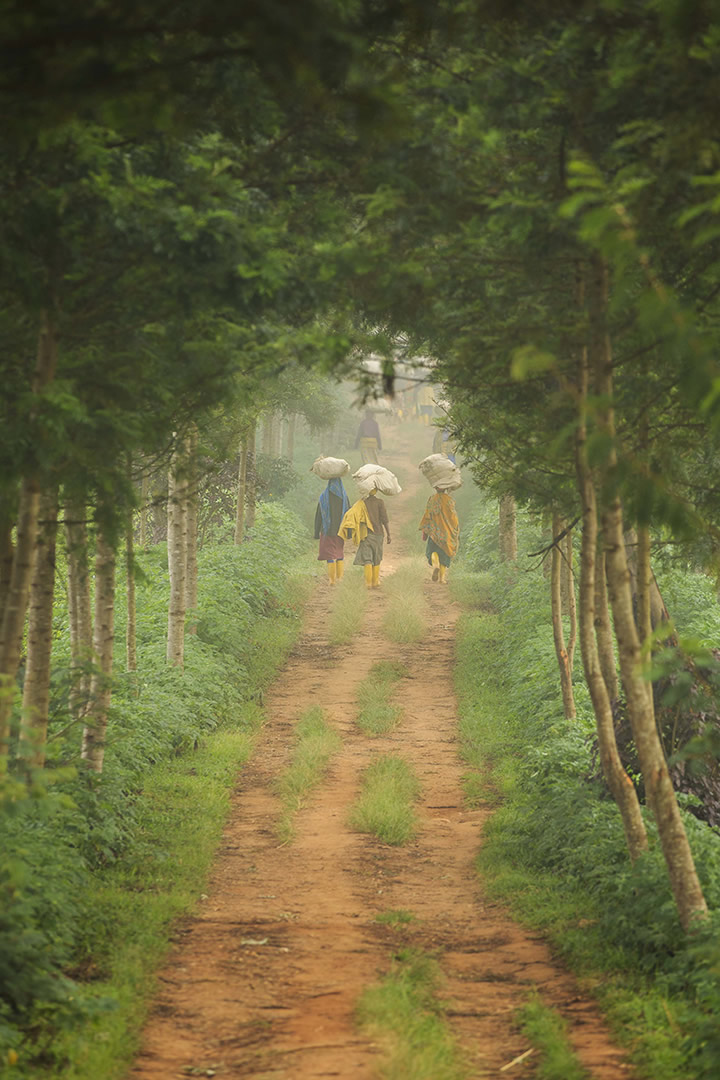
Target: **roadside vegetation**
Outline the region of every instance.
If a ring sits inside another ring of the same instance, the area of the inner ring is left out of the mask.
[[[720,1055],[716,1018],[720,1005],[720,927],[715,914],[689,936],[683,932],[670,890],[666,870],[650,815],[642,808],[651,840],[650,850],[632,866],[627,856],[621,820],[599,773],[592,713],[580,670],[575,672],[576,719],[564,719],[549,614],[549,588],[541,569],[528,573],[499,561],[490,509],[468,530],[464,568],[453,585],[466,610],[458,626],[457,690],[460,704],[463,753],[471,769],[470,790],[474,796],[502,802],[487,826],[478,864],[493,894],[509,902],[516,917],[543,933],[596,993],[611,1022],[643,1074],[656,1080],[712,1080]],[[720,907],[720,838],[715,829],[689,812],[697,801],[686,796],[683,817],[711,911]],[[705,576],[695,573],[693,632],[712,631],[717,621],[716,602]],[[530,520],[520,520],[520,552],[537,549],[540,537]],[[669,568],[666,580],[677,580],[678,571]],[[682,570],[680,580],[688,581],[688,570]]]
[[[282,843],[290,843],[294,836],[294,814],[306,804],[308,796],[319,784],[327,772],[332,756],[341,746],[340,736],[328,723],[321,707],[313,707],[302,715],[295,728],[296,742],[288,768],[280,775],[275,786],[284,806],[284,811],[276,827],[278,837]]]
[[[535,1071],[536,1080],[590,1080],[590,1075],[578,1060],[568,1040],[567,1024],[557,1011],[549,1008],[541,1003],[538,999],[533,999],[518,1014],[522,1029],[537,1052]],[[529,1053],[520,1057],[530,1057]]]
[[[357,692],[357,702],[359,709],[356,720],[359,727],[368,735],[379,735],[386,734],[398,724],[402,716],[402,708],[393,702],[392,698],[398,683],[406,673],[404,665],[394,661],[383,660],[373,664],[367,676],[359,686]]]
[[[416,817],[413,804],[420,794],[420,784],[413,772],[405,761],[394,755],[383,755],[364,770],[361,780],[361,792],[351,810],[350,825],[358,831],[372,834],[385,843],[392,845],[401,845],[407,843],[414,836],[416,828]]]

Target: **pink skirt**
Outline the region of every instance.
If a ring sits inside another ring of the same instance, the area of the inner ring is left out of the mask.
[[[332,536],[321,534],[319,541],[319,546],[318,561],[325,561],[332,562],[344,559],[344,542],[342,538],[337,535]]]

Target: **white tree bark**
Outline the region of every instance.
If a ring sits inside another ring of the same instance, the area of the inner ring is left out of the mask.
[[[115,573],[115,552],[107,540],[102,528],[98,528],[96,547],[95,572],[95,594],[93,639],[92,646],[95,665],[90,684],[90,701],[85,716],[85,724],[82,738],[81,757],[92,771],[101,773],[103,769],[109,706],[110,706],[114,635]]]

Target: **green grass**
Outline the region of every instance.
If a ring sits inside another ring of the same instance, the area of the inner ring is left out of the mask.
[[[558,1012],[542,1004],[538,999],[533,999],[521,1010],[518,1017],[522,1030],[539,1053],[535,1074],[538,1080],[590,1080],[590,1074],[579,1062],[568,1040],[566,1022]]]
[[[459,1048],[446,1023],[443,1004],[438,998],[439,971],[434,961],[424,953],[409,949],[400,951],[395,958],[390,972],[380,984],[367,990],[362,996],[357,1007],[357,1019],[363,1030],[381,1045],[384,1056],[382,1075],[388,1080],[467,1080],[472,1074],[463,1062]]]
[[[348,644],[359,631],[367,601],[368,590],[365,584],[362,569],[348,564],[340,583],[333,587],[332,605],[328,628],[328,640],[331,645]]]
[[[379,661],[372,666],[366,678],[359,686],[357,696],[359,711],[356,719],[358,725],[366,734],[373,735],[386,734],[396,726],[402,715],[402,709],[390,700],[396,684],[406,673],[404,665],[391,661]]]
[[[405,909],[392,909],[379,913],[375,917],[375,921],[383,925],[394,927],[405,926],[415,921],[416,917],[413,913]]]
[[[13,1075],[47,1080],[53,1076],[69,1080],[115,1080],[126,1075],[128,1064],[137,1049],[139,1034],[145,1019],[150,996],[155,988],[154,973],[165,957],[171,924],[179,916],[198,906],[226,818],[238,769],[248,760],[262,717],[258,706],[249,704],[242,719],[245,730],[216,732],[196,753],[159,764],[147,777],[137,804],[142,837],[117,864],[93,876],[89,910],[92,914],[85,925],[87,956],[82,965],[86,970],[88,1002],[104,996],[109,1008],[97,1010],[97,1018],[78,1031],[56,1034],[51,1048],[57,1066],[14,1071]]]
[[[422,640],[427,634],[428,624],[426,603],[422,588],[427,562],[421,557],[406,560],[396,571],[386,579],[385,586],[390,602],[382,623],[383,633],[392,641],[398,643],[415,643]]]
[[[278,837],[282,843],[290,842],[294,836],[293,816],[305,803],[308,795],[320,782],[327,771],[330,760],[341,744],[340,736],[327,723],[323,710],[317,706],[310,709],[302,715],[295,729],[296,741],[290,765],[277,780],[275,787],[284,805],[284,811],[276,828]]]
[[[408,842],[416,832],[416,819],[413,804],[420,791],[419,782],[406,762],[395,755],[383,755],[363,772],[361,792],[351,811],[349,824],[358,831],[369,833],[388,844],[401,845]]]

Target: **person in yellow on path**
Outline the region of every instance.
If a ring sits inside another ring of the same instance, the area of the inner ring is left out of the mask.
[[[459,524],[454,501],[451,495],[437,487],[428,500],[419,528],[426,543],[426,554],[428,562],[433,569],[432,580],[447,585],[447,573],[453,557],[458,553]]]
[[[354,503],[344,516],[338,534],[344,540],[354,539],[358,546],[353,565],[362,565],[364,569],[365,581],[368,588],[379,588],[380,566],[382,561],[384,536],[386,534],[387,544],[391,542],[387,510],[383,501],[378,497],[374,488],[370,494]]]

